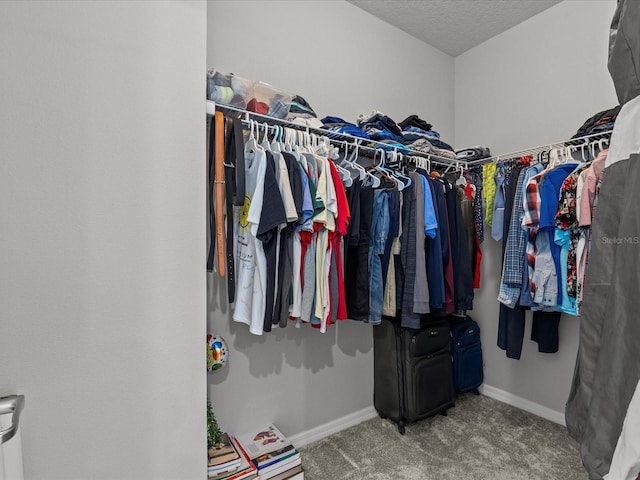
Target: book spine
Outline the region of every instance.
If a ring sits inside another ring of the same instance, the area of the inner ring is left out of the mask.
[[[276,459],[271,460],[266,463],[259,464],[254,460],[252,460],[253,464],[257,467],[258,471],[266,468],[272,465],[274,465],[280,462],[282,462],[296,455],[299,455],[298,451],[294,449],[290,452],[288,454]]]
[[[291,444],[281,449],[268,454],[269,458],[265,459],[256,463],[258,467],[271,463],[281,458],[285,458],[293,452],[297,452],[293,445]],[[260,458],[262,457],[254,457],[254,459]]]
[[[288,469],[292,468],[297,465],[302,463],[299,454],[283,461],[258,470],[258,474],[262,476],[263,475],[271,474],[272,476],[275,472],[279,473]]]

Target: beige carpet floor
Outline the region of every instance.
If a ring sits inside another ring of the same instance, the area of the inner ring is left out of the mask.
[[[581,464],[577,444],[568,435],[564,427],[485,396],[478,396],[468,393],[458,397],[455,407],[449,410],[449,416],[437,416],[407,425],[405,436],[400,435],[395,424],[380,418],[369,420],[300,449],[306,480],[456,480],[464,479],[487,480],[587,480],[587,474]]]

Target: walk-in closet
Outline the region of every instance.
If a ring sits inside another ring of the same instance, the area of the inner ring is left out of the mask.
[[[639,473],[640,362],[637,351],[638,210],[634,202],[640,134],[639,10],[634,0],[372,0],[27,1],[0,1],[0,130],[0,440],[0,479],[281,479],[334,480],[455,478],[635,480]],[[214,463],[212,427],[225,435],[235,454]],[[284,469],[264,462],[275,456],[297,461]]]

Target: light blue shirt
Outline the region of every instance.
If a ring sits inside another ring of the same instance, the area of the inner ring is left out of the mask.
[[[569,297],[567,289],[567,270],[571,231],[557,228],[555,230],[555,243],[561,247],[560,256],[561,276],[560,283],[562,291],[561,300],[561,304],[557,306],[562,312],[576,316],[578,315],[576,300],[575,298]]]
[[[431,238],[435,238],[438,226],[434,204],[430,187],[427,179],[422,175],[420,175],[424,190],[424,214],[425,234]]]
[[[303,197],[302,214],[301,223],[296,227],[296,231],[301,231],[305,226],[305,230],[309,230],[312,229],[312,219],[314,211],[310,192],[309,183],[309,179],[302,165],[298,165],[301,171],[302,184],[303,188]]]

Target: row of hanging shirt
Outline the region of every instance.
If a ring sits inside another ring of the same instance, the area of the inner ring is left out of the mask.
[[[518,305],[536,311],[557,312],[578,315],[591,238],[590,228],[606,159],[607,150],[603,148],[605,140],[591,143],[590,149],[585,146],[551,150],[547,167],[540,163],[531,164],[531,156],[485,166],[485,173],[490,175],[493,168],[496,187],[493,203],[492,236],[504,240],[501,282],[498,301],[511,309]],[[503,211],[509,188],[516,190],[511,211]],[[572,150],[578,151],[578,159],[573,158]],[[508,235],[502,239],[503,228]],[[596,156],[596,146],[600,150]]]
[[[331,148],[328,141],[318,142],[316,137],[302,136],[294,142],[294,131],[286,130],[287,136],[269,142],[267,138],[268,127],[264,128],[264,138],[259,143],[257,127],[252,125],[244,150],[245,178],[245,203],[236,213],[234,236],[237,264],[237,293],[232,320],[247,324],[251,333],[259,335],[271,331],[272,325],[286,326],[289,318],[311,323],[325,333],[327,325],[336,319],[345,319],[342,261],[340,257],[341,238],[345,235],[350,216],[341,174],[346,178],[349,173],[338,169],[329,157]]]
[[[360,166],[357,143],[351,152],[345,147],[341,162],[329,140],[297,131],[264,125],[264,136],[260,141],[259,124],[253,122],[243,141],[243,174],[237,170],[243,181],[243,202],[235,202],[233,228],[234,278],[228,278],[235,290],[233,321],[248,324],[251,333],[258,335],[270,331],[273,325],[286,326],[290,320],[310,324],[323,332],[337,320],[353,319],[377,324],[384,315],[400,317],[404,326],[419,326],[420,315],[433,311],[447,313],[472,309],[474,279],[479,283],[479,244],[474,216],[475,185],[470,185],[462,175],[452,181],[431,174],[426,163],[415,166],[409,172],[385,167],[385,151],[376,151],[372,168]],[[266,135],[270,128],[278,132],[270,142]],[[238,189],[227,176],[227,188]]]
[[[475,192],[461,175],[457,185],[446,178],[431,173],[427,163],[414,158],[412,167],[400,171],[385,167],[385,150],[377,150],[372,169],[383,177],[381,185],[361,177],[346,189],[352,216],[345,242],[345,284],[348,318],[378,324],[383,316],[400,318],[402,327],[420,328],[420,317],[428,313],[444,314],[472,309],[474,282],[475,274],[479,269],[480,256],[472,205]],[[353,151],[351,157],[340,164],[346,168],[356,165],[357,151]],[[404,162],[392,159],[392,163],[399,166]]]

